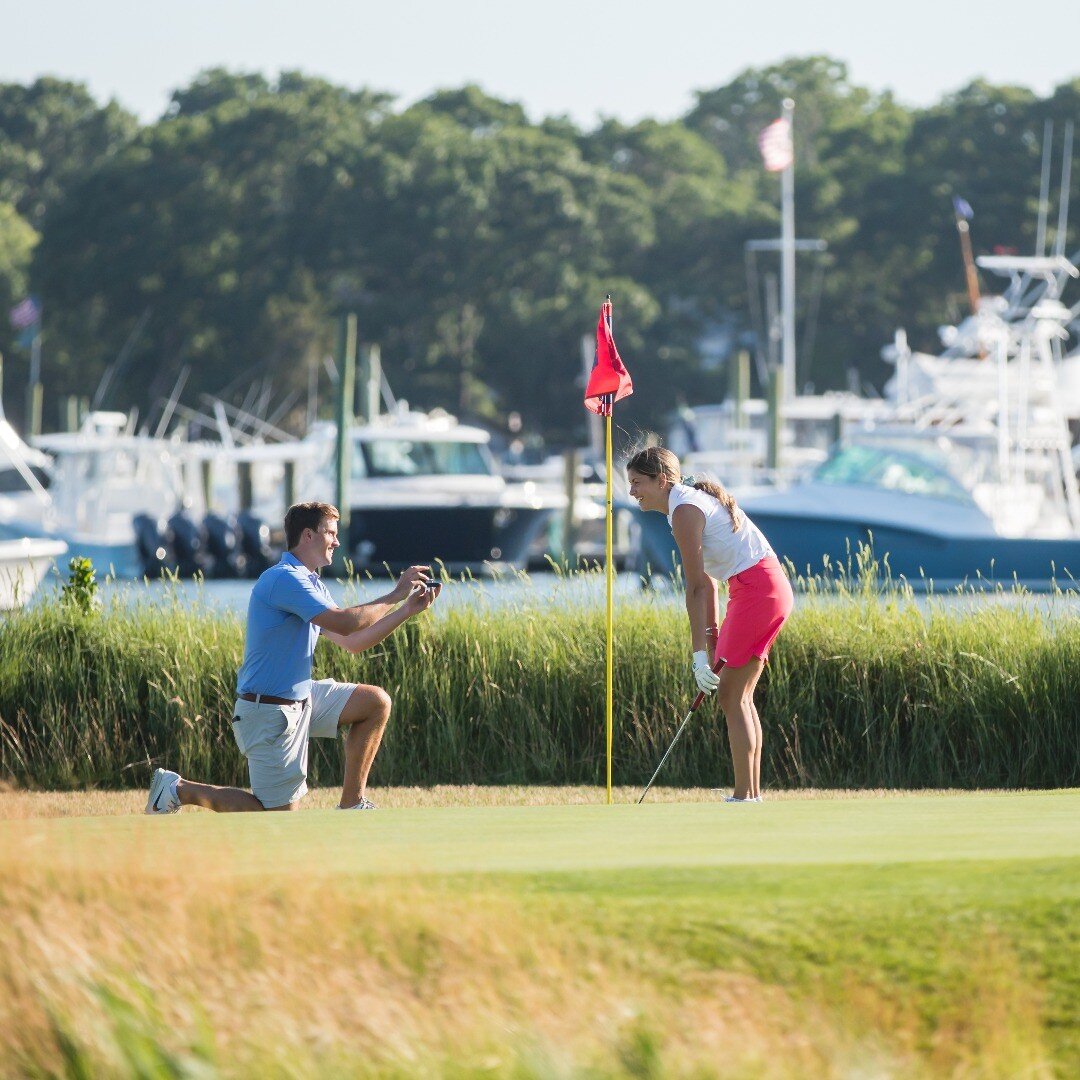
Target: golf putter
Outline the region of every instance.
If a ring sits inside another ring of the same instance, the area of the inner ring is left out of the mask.
[[[699,691],[693,701],[689,711],[679,727],[670,745],[660,761],[654,773],[642,793],[638,801],[639,806],[650,790],[692,716],[705,699],[706,695],[704,691]],[[718,630],[714,625],[705,630],[710,657],[715,658]],[[714,659],[712,670],[718,674],[726,662],[722,659]]]

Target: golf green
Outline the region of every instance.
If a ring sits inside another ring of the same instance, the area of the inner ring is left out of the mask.
[[[902,796],[864,799],[780,800],[758,804],[671,804],[520,807],[430,808],[354,813],[314,811],[297,814],[225,815],[191,812],[159,817],[103,817],[0,822],[0,845],[17,844],[30,859],[102,868],[148,849],[204,864],[215,859],[241,873],[341,872],[442,874],[515,872],[558,873],[598,870],[861,864],[888,865],[910,863],[1080,858],[1080,792]]]

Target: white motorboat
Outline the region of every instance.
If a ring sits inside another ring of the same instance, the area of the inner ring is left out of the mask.
[[[533,481],[513,482],[501,476],[489,449],[490,434],[481,428],[465,425],[440,409],[430,413],[411,411],[402,402],[394,411],[351,426],[347,489],[350,523],[342,538],[344,552],[358,571],[377,571],[421,563],[437,563],[452,571],[505,567],[524,568],[531,545],[555,513],[566,507],[566,496]],[[337,428],[334,423],[317,422],[303,439],[241,445],[191,444],[184,449],[189,461],[187,506],[193,519],[206,512],[204,536],[197,536],[198,520],[185,529],[176,521],[170,535],[174,544],[190,535],[189,553],[205,552],[206,570],[213,575],[256,572],[283,542],[281,526],[289,497],[336,503]],[[203,475],[202,492],[192,490],[191,476],[197,471]]]
[[[51,434],[35,438],[35,446],[51,458],[48,503],[35,519],[14,518],[2,524],[5,535],[35,535],[65,542],[72,556],[89,557],[100,572],[123,578],[140,577],[145,568],[137,550],[134,519],[141,514],[156,518],[168,518],[185,500],[183,457],[169,441],[129,433],[127,414],[112,412],[90,412],[77,432]]]
[[[37,538],[25,538],[0,540],[0,610],[10,610],[24,606],[35,592],[45,576],[68,550],[64,542]]]
[[[548,455],[542,461],[531,463],[502,460],[501,471],[508,480],[533,483],[550,500],[561,505],[560,515],[551,523],[556,527],[533,543],[529,563],[539,569],[550,569],[552,559],[557,563],[569,558],[571,563],[589,566],[603,562],[606,548],[606,487],[603,465],[594,459],[590,448],[575,451],[574,499],[572,516],[566,513],[568,482],[566,456],[561,454]],[[616,467],[613,478],[613,558],[616,566],[621,568],[635,556],[634,513],[636,509],[629,499],[624,474]],[[567,549],[566,528],[568,515],[572,537],[572,555]]]
[[[893,407],[892,416],[853,435],[813,474],[785,490],[743,499],[743,505],[777,548],[801,572],[821,572],[825,560],[843,564],[861,543],[870,544],[879,558],[887,557],[890,573],[918,582],[1017,581],[1035,588],[1080,579],[1080,494],[1073,462],[1071,423],[1080,408],[1061,380],[1061,348],[1073,315],[1058,299],[1064,283],[1080,274],[1063,256],[1040,258],[997,257],[979,261],[984,268],[1011,276],[1016,284],[1023,276],[1045,285],[1025,311],[998,298],[985,301],[958,336],[971,335],[953,354],[931,359],[896,353],[897,374],[888,388]]]
[[[350,516],[347,547],[354,565],[360,570],[436,562],[453,571],[493,566],[524,568],[531,545],[554,514],[566,506],[565,494],[548,491],[534,481],[510,482],[500,474],[489,449],[490,434],[481,428],[462,424],[441,409],[428,413],[411,411],[402,403],[401,408],[351,428],[348,497]],[[313,455],[313,471],[302,490],[305,497],[321,497],[333,502],[336,431],[334,424],[317,424],[302,442],[321,449]]]

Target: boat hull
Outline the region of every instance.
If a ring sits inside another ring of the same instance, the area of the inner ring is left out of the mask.
[[[547,525],[554,511],[550,508],[483,506],[429,507],[404,506],[383,508],[355,507],[351,509],[348,548],[356,568],[361,570],[388,567],[395,570],[414,564],[444,565],[449,571],[476,570],[494,564],[524,569],[532,542]]]
[[[0,540],[0,610],[8,611],[24,606],[32,596],[45,576],[65,553],[67,549],[63,542],[24,538]]]
[[[756,507],[747,509],[782,561],[790,561],[799,575],[822,575],[828,567],[833,578],[839,570],[857,572],[856,556],[861,546],[867,546],[880,565],[880,575],[904,579],[916,587],[965,585],[1021,585],[1034,589],[1048,589],[1055,584],[1064,588],[1080,581],[1080,539],[1011,538],[983,535],[941,534],[925,528],[906,528],[888,524],[802,515],[794,516]],[[678,559],[670,529],[662,515],[638,513],[641,535],[638,568],[656,574],[674,574]]]
[[[130,540],[103,541],[93,540],[62,530],[49,530],[32,521],[12,521],[0,523],[0,541],[19,539],[26,537],[48,541],[56,541],[66,545],[68,558],[81,557],[91,560],[100,577],[109,576],[120,579],[129,579],[142,577],[143,569],[136,546],[133,531]]]
[[[1047,588],[1056,582],[1063,587],[1080,578],[1080,539],[1011,538],[996,536],[939,535],[929,530],[811,518],[793,518],[780,514],[758,511],[752,516],[782,560],[790,560],[799,575],[823,573],[827,566],[856,569],[855,556],[861,545],[866,545],[893,579],[902,577],[913,584],[933,581],[936,585],[975,584],[1021,584],[1030,588]]]

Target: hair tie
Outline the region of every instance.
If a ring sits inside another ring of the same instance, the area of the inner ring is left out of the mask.
[[[690,474],[690,475],[681,477],[682,484],[693,487],[697,481],[696,475]]]

